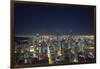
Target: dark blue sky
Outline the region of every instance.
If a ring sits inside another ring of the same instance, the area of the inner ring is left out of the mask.
[[[30,34],[28,35],[37,33],[44,34],[51,34],[57,32],[61,34],[67,34],[71,31],[76,34],[92,34],[94,32],[93,23],[94,25],[93,21],[94,9],[90,7],[86,8],[87,7],[70,7],[50,6],[36,5],[20,4],[15,4],[14,14],[15,30],[15,34],[18,35],[23,34],[23,35],[28,34]]]

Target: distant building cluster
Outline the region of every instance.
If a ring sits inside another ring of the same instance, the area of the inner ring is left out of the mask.
[[[60,34],[52,35],[43,35],[35,34],[37,35],[33,35],[30,37],[31,36],[23,37],[25,36],[17,37],[16,35],[15,40],[15,49],[14,53],[16,54],[16,59],[15,63],[19,65],[28,64],[59,64],[76,63],[93,62],[95,61],[95,36],[93,35],[58,35]]]

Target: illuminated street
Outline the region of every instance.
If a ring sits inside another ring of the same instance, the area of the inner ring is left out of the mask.
[[[24,37],[20,36],[15,37],[15,47],[16,61],[15,63],[19,65],[30,64],[60,64],[73,63],[90,62],[94,62],[95,56],[95,41],[94,43],[95,37],[92,35],[56,35],[58,34],[54,35],[41,35],[38,34],[34,35],[30,37]]]

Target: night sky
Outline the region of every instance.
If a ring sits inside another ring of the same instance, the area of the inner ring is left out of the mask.
[[[93,11],[94,9],[90,7],[86,8],[87,7],[67,7],[55,6],[51,6],[35,5],[19,4],[15,4],[14,11],[14,17],[15,21],[14,19],[15,27],[15,34],[17,35],[34,34],[38,33],[43,34],[51,34],[57,32],[60,34],[68,34],[70,32],[77,34],[92,34],[94,32],[93,23],[93,15],[94,11]]]

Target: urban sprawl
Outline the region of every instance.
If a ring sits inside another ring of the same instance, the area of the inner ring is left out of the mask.
[[[96,61],[95,60],[95,36],[93,35],[57,35],[59,34],[53,35],[43,35],[35,34],[37,35],[27,36],[15,36],[15,51],[14,49],[15,57],[16,61],[15,62],[16,65],[33,64],[60,64],[77,63],[83,63],[87,62],[87,63]]]

